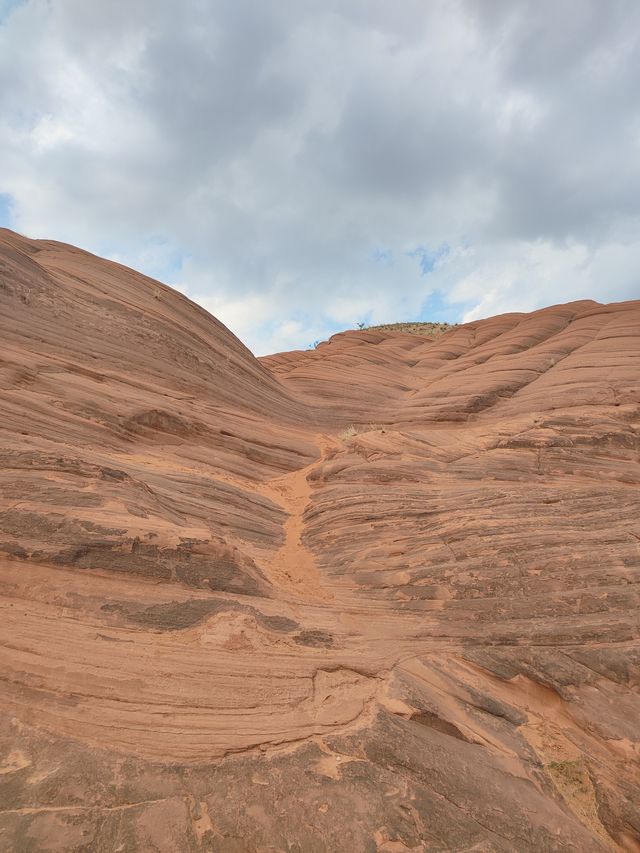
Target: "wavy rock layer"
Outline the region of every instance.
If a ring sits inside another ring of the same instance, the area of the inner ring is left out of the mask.
[[[458,326],[435,340],[387,330],[343,333],[315,350],[255,359],[223,326],[185,298],[152,280],[73,248],[1,231],[0,256],[0,850],[247,851],[640,850],[640,655],[638,601],[640,559],[640,302],[605,306],[585,301]]]

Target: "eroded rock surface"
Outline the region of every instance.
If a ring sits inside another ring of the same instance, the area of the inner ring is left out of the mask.
[[[0,231],[0,849],[10,851],[446,851],[640,851],[640,653],[638,607],[640,556],[640,302],[610,305],[582,302],[460,325],[434,339],[394,330],[347,332],[312,350],[256,359],[215,319],[166,286],[74,248]]]

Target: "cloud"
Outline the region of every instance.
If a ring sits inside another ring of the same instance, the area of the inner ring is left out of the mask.
[[[524,0],[400,0],[392,5],[379,0],[311,1],[185,0],[179,11],[167,0],[117,0],[105,5],[76,0],[6,0],[0,18],[0,192],[11,198],[12,225],[28,234],[65,240],[111,256],[177,285],[218,316],[257,352],[304,345],[349,324],[414,319],[435,304],[452,319],[530,308],[584,296],[603,300],[639,297],[640,145],[640,6],[631,0],[543,0],[535,5]]]
[[[437,271],[443,279],[441,287],[447,291],[449,301],[468,306],[462,318],[465,322],[509,311],[529,311],[541,306],[582,299],[592,299],[596,293],[601,301],[622,301],[640,296],[637,271],[640,267],[640,244],[609,241],[595,248],[581,242],[570,241],[562,246],[542,239],[534,242],[514,242],[482,251],[469,249],[460,253],[447,268]]]

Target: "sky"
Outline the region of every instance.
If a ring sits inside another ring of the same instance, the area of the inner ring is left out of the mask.
[[[607,302],[640,297],[640,3],[634,0],[183,0],[0,0],[0,224],[31,236],[65,241],[122,262],[176,287],[217,316],[257,354],[309,346],[339,330],[365,324],[419,320],[465,321],[584,298]]]

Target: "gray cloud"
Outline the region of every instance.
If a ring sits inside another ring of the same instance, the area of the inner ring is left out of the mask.
[[[640,204],[640,8],[634,0],[542,0],[431,0],[329,2],[220,0],[151,1],[14,0],[0,15],[0,188],[16,228],[30,234],[67,240],[134,265],[179,286],[215,313],[257,351],[303,345],[362,318],[378,322],[439,314],[454,318],[523,309],[586,296],[607,300],[640,296],[638,277]]]

